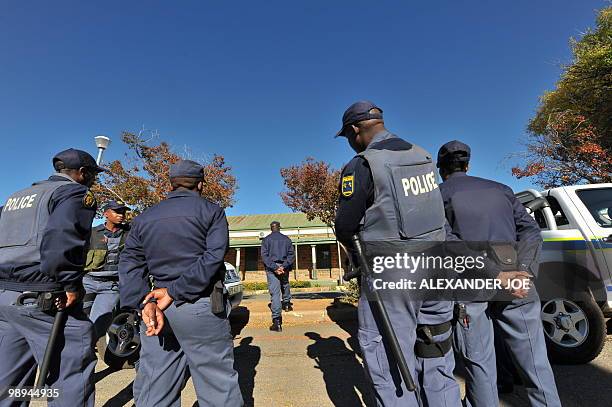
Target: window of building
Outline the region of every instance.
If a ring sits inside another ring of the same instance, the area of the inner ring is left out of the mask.
[[[325,244],[323,245],[317,245],[315,246],[317,262],[317,269],[331,269],[331,259],[330,244]]]
[[[258,271],[258,265],[259,247],[245,247],[245,271]]]

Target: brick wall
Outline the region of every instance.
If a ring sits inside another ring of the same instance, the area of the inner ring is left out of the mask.
[[[312,271],[312,253],[311,245],[307,244],[305,245],[299,245],[297,259],[298,269],[290,271],[290,278],[300,280],[310,280]],[[245,272],[246,258],[246,248],[241,248],[240,269],[241,277],[246,281],[266,281],[265,270],[261,257],[259,248],[257,248],[257,266],[258,270]],[[317,279],[331,279],[336,280],[339,274],[338,261],[338,252],[336,244],[329,244],[331,261],[331,269],[317,269]],[[236,248],[231,248],[225,256],[224,260],[236,266]],[[344,265],[345,255],[341,251],[342,264]]]

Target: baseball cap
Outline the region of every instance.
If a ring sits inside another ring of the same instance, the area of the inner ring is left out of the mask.
[[[470,158],[471,149],[468,145],[458,140],[453,140],[446,143],[439,149],[438,153],[436,166],[439,168],[441,163],[456,162],[469,162]]]
[[[353,103],[344,113],[342,120],[342,128],[338,132],[335,137],[346,136],[345,132],[348,126],[365,120],[378,119],[383,119],[382,109],[370,101],[364,100]],[[376,109],[380,110],[380,113],[370,113],[371,109]]]
[[[195,178],[202,179],[204,174],[202,165],[194,161],[190,160],[180,160],[170,166],[169,170],[169,174],[170,178],[180,177]]]
[[[94,158],[88,153],[82,150],[70,148],[69,149],[62,151],[58,153],[54,156],[52,161],[54,166],[57,161],[62,161],[64,164],[66,169],[77,169],[83,167],[90,168],[98,172],[103,172],[107,170],[102,167],[98,166]]]

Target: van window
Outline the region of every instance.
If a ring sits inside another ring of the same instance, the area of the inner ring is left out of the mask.
[[[542,210],[538,209],[533,213],[535,221],[536,221],[540,229],[547,229],[549,228],[547,224]]]
[[[547,196],[546,198],[550,205],[550,207],[558,227],[561,226],[568,225],[569,221],[566,216],[558,201],[555,197],[551,196]]]
[[[612,228],[612,188],[600,188],[598,189],[586,189],[577,191],[578,196],[584,204],[595,221],[601,228]]]

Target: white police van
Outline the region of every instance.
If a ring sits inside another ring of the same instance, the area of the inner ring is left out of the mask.
[[[596,358],[603,348],[606,338],[606,318],[612,317],[612,183],[602,184],[578,185],[555,188],[541,192],[529,190],[516,194],[522,204],[535,208],[532,214],[540,226],[543,243],[539,273],[536,283],[542,302],[541,316],[551,360],[561,363],[586,363]]]

